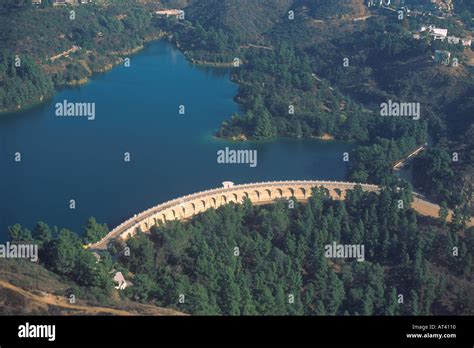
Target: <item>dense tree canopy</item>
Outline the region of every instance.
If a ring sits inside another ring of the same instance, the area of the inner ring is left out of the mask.
[[[262,315],[411,315],[436,313],[448,292],[444,287],[444,274],[434,269],[447,267],[455,277],[472,279],[471,252],[467,245],[473,241],[462,240],[453,232],[448,232],[449,246],[439,224],[420,225],[414,212],[407,208],[411,200],[409,189],[398,190],[388,187],[380,194],[365,193],[359,188],[349,192],[346,201],[332,201],[324,189],[317,189],[307,205],[297,204],[292,210],[286,200],[269,207],[254,207],[248,202],[243,205],[229,205],[202,214],[189,223],[173,222],[154,228],[150,239],[142,234],[126,243],[131,249],[131,257],[121,256],[121,264],[134,273],[138,286],[128,291],[132,298],[182,310],[193,314]],[[327,258],[324,247],[334,242],[353,245],[362,244],[365,249],[365,260]],[[460,245],[464,256],[458,258],[452,257],[451,246]],[[399,303],[399,295],[403,295],[403,303]]]

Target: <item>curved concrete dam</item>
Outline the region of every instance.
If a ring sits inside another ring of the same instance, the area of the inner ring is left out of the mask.
[[[151,228],[161,222],[188,219],[211,208],[216,209],[221,206],[232,202],[237,203],[242,203],[243,199],[247,198],[254,204],[269,204],[282,199],[289,199],[293,197],[300,201],[307,201],[310,197],[314,187],[323,187],[329,191],[330,196],[334,199],[344,199],[347,190],[351,190],[359,184],[365,192],[378,192],[380,188],[376,185],[331,181],[302,181],[285,181],[267,182],[238,185],[227,183],[224,187],[195,193],[160,204],[132,217],[118,226],[99,242],[86,246],[94,250],[105,250],[109,242],[116,239],[125,240],[135,235],[138,230],[149,232]],[[420,214],[438,218],[439,206],[424,200],[419,194],[414,194],[415,198],[412,207]]]

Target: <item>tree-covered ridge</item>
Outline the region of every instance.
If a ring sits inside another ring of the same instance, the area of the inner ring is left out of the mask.
[[[272,138],[276,136],[307,137],[315,137],[328,133],[341,139],[352,140],[367,140],[367,117],[366,112],[357,104],[349,100],[326,84],[319,83],[311,68],[309,58],[303,52],[299,52],[293,47],[286,44],[282,44],[273,50],[267,50],[259,51],[251,50],[245,54],[245,65],[233,76],[240,84],[238,99],[249,111],[242,117],[234,117],[230,123],[224,123],[217,135],[228,137],[244,134],[257,138]]]
[[[472,146],[469,135],[473,128],[472,116],[474,110],[471,96],[473,88],[472,69],[463,62],[462,48],[444,43],[415,40],[406,32],[406,27],[415,28],[420,24],[412,19],[401,23],[395,19],[383,21],[377,18],[367,20],[366,28],[338,36],[324,43],[324,50],[310,46],[305,49],[314,59],[313,67],[320,75],[338,86],[342,91],[372,110],[378,110],[380,104],[388,100],[415,101],[421,104],[422,116],[418,122],[408,119],[392,121],[375,114],[369,128],[369,141],[360,145],[356,150],[350,165],[350,176],[352,180],[383,182],[397,158],[401,158],[418,146],[430,140],[430,145],[445,153],[443,165],[448,167],[452,174],[447,176],[438,175],[439,170],[429,170],[437,165],[434,157],[427,155],[415,165],[415,187],[438,201],[447,201],[452,207],[463,204],[471,205],[473,175],[472,164]],[[434,63],[431,56],[435,49],[448,49],[464,63],[458,68],[440,66]],[[347,67],[332,62],[342,57],[350,57],[350,63]],[[427,189],[428,181],[433,183],[432,189]],[[463,158],[459,161],[453,160],[457,155]],[[442,185],[444,190],[434,189]]]
[[[296,20],[277,25],[266,34],[267,45],[278,46],[280,42],[291,43],[299,58],[309,62],[309,70],[325,80],[314,82],[321,90],[326,82],[342,96],[339,101],[348,101],[357,108],[350,110],[351,118],[348,123],[337,122],[342,112],[336,108],[324,114],[322,124],[337,124],[326,130],[337,138],[348,139],[347,135],[360,142],[351,157],[349,177],[353,181],[382,183],[392,172],[393,164],[430,139],[430,145],[439,146],[451,157],[457,152],[464,160],[456,162],[452,161],[448,165],[453,172],[451,179],[434,176],[434,180],[445,187],[443,194],[437,195],[425,190],[433,200],[445,200],[453,207],[464,202],[471,205],[473,175],[472,164],[472,147],[468,139],[473,125],[471,116],[473,112],[471,98],[473,88],[472,69],[466,65],[463,48],[438,41],[415,40],[408,30],[418,30],[421,24],[419,18],[411,17],[402,21],[381,11],[374,11],[374,16],[359,24],[342,21],[314,25],[306,12],[297,12]],[[407,118],[397,119],[380,117],[380,104],[389,100],[420,103],[422,111],[421,120],[415,121]],[[269,124],[277,130],[267,134],[301,136],[302,132],[288,132],[286,124],[300,125],[309,118],[301,108],[297,106],[295,116],[272,110]],[[450,50],[461,63],[459,68],[445,67],[434,63],[432,56],[436,49]],[[236,133],[246,129],[252,135],[252,124],[235,118],[225,125],[223,135]],[[279,92],[279,88],[263,88],[257,81],[251,94],[278,95],[280,100],[285,100],[285,92]],[[443,21],[435,19],[435,24],[447,28],[456,35],[463,35],[462,27],[451,19]],[[419,177],[427,177],[428,167],[419,165]],[[249,67],[243,66],[240,71],[253,71],[252,58],[248,56]],[[318,116],[318,111],[310,110],[310,119]],[[416,188],[423,189],[423,185],[415,181]],[[304,132],[302,136],[315,135],[311,132]],[[286,122],[280,122],[281,116],[286,117]],[[261,56],[262,52],[254,52],[255,56]],[[243,84],[241,91],[249,88]],[[356,110],[370,111],[361,113]],[[261,81],[266,75],[260,75]]]
[[[38,245],[40,263],[49,270],[77,284],[69,291],[85,299],[90,299],[106,305],[114,285],[110,273],[113,269],[113,260],[107,255],[102,255],[100,263],[90,251],[84,250],[84,245],[90,242],[99,240],[108,233],[107,225],[98,223],[94,218],[90,218],[87,222],[81,237],[77,232],[50,226],[43,222],[38,222],[32,230],[17,224],[10,227],[8,232],[12,243],[27,244],[32,243]]]
[[[474,24],[474,4],[472,1],[468,0],[454,0],[454,10],[464,22],[465,24],[471,26],[471,28]]]
[[[160,37],[161,31],[152,23],[153,19],[149,11],[135,1],[101,1],[96,3],[72,7],[64,6],[53,7],[46,2],[40,7],[31,6],[31,2],[23,4],[16,3],[4,3],[0,15],[0,46],[2,50],[2,67],[0,71],[1,94],[0,111],[4,112],[33,104],[51,95],[53,91],[52,84],[56,88],[65,84],[74,84],[86,80],[92,73],[106,70],[119,61],[123,55],[139,47],[148,39]],[[14,71],[7,69],[18,58]]]
[[[213,27],[235,35],[243,42],[250,40],[254,40],[270,29],[286,15],[294,1],[292,0],[262,0],[258,1],[250,0],[229,0],[225,1],[217,0],[202,0],[194,1],[186,10],[186,14],[192,22],[200,22],[204,27],[208,28]]]
[[[35,104],[52,95],[54,91],[54,86],[50,78],[46,77],[31,56],[23,56],[20,63],[19,56],[13,56],[8,52],[3,49],[0,53],[0,111],[7,107],[13,108],[17,108],[23,105]],[[21,69],[17,68],[18,63],[22,65]]]
[[[349,193],[346,201],[332,201],[324,189],[316,189],[308,204],[292,207],[287,200],[268,207],[253,207],[249,201],[239,205],[230,205],[204,213],[189,223],[174,222],[154,228],[150,239],[145,234],[129,240],[130,256],[123,255],[123,246],[117,245],[114,252],[121,254],[120,263],[134,274],[134,286],[129,291],[133,298],[183,310],[192,314],[213,315],[367,315],[473,314],[472,301],[466,299],[472,295],[472,233],[467,233],[464,239],[457,234],[463,228],[460,220],[449,228],[443,223],[420,223],[412,210],[400,207],[399,200],[409,207],[410,195],[406,189],[399,191],[387,188],[380,195],[365,193],[358,188]],[[363,244],[365,248],[365,262],[325,258],[325,246],[334,242],[345,244]],[[459,246],[460,257],[452,257],[453,246]],[[400,294],[404,295],[404,304],[398,304]],[[177,302],[180,295],[184,295],[184,303]]]
[[[239,83],[238,101],[245,106],[246,112],[242,115],[235,115],[221,126],[217,134],[221,137],[267,139],[279,136],[302,137],[316,137],[329,134],[339,139],[359,141],[350,159],[349,177],[351,181],[382,183],[391,177],[395,163],[429,140],[429,134],[436,143],[445,143],[444,139],[454,136],[449,128],[454,124],[464,132],[473,122],[465,116],[466,100],[472,85],[471,72],[465,68],[454,75],[451,69],[433,64],[431,56],[434,49],[443,48],[438,42],[434,48],[427,42],[413,39],[407,32],[408,27],[416,28],[418,24],[412,20],[403,22],[394,17],[369,18],[365,23],[346,27],[336,22],[329,27],[313,26],[308,11],[296,8],[295,20],[291,21],[284,17],[261,37],[255,38],[260,44],[258,48],[241,41],[239,35],[221,28],[202,26],[198,18],[194,24],[168,23],[170,31],[176,32],[174,39],[190,59],[199,61],[230,62],[237,56],[245,63],[233,73],[233,79]],[[442,195],[429,194],[430,198],[447,202],[453,207],[469,200],[470,194],[469,177],[464,173],[467,157],[464,166],[453,163],[449,165],[454,170],[455,181],[439,177],[433,178],[447,187]],[[380,104],[389,100],[421,103],[422,115],[420,119],[380,117]],[[452,122],[454,109],[457,116]]]
[[[40,262],[55,273],[78,284],[69,291],[79,296],[105,305],[113,292],[112,271],[121,270],[131,285],[124,294],[132,299],[173,308],[195,315],[444,315],[472,315],[474,311],[474,298],[472,254],[474,250],[473,229],[465,229],[462,214],[458,212],[449,226],[442,211],[439,221],[418,217],[410,208],[411,194],[408,187],[389,186],[379,194],[363,192],[360,187],[348,192],[346,200],[332,200],[324,188],[315,188],[308,204],[300,204],[295,201],[282,201],[270,206],[252,206],[249,200],[239,205],[232,204],[207,211],[188,222],[177,221],[155,227],[150,235],[139,234],[124,244],[115,244],[98,258],[82,247],[84,243],[105,233],[107,228],[90,218],[82,238],[70,231],[52,228],[40,222],[31,231],[16,224],[9,230],[12,242],[32,242],[40,244]],[[359,260],[326,257],[326,245],[334,244],[364,245],[364,258]]]
[[[352,9],[353,14],[360,14],[360,0],[343,1],[341,8],[334,7],[341,1],[276,1],[270,7],[268,2],[225,0],[220,1],[194,0],[185,8],[186,20],[150,18],[150,11],[137,2],[108,1],[74,8],[77,12],[75,21],[68,20],[69,8],[33,8],[25,3],[6,2],[8,13],[2,12],[0,43],[9,48],[2,71],[7,71],[15,55],[12,51],[18,51],[20,58],[25,58],[25,71],[29,65],[38,64],[41,69],[0,76],[0,84],[7,84],[0,91],[1,109],[15,109],[20,105],[41,100],[49,94],[51,84],[75,83],[117,61],[123,52],[142,44],[144,39],[164,30],[172,34],[172,39],[191,61],[230,66],[237,58],[244,63],[233,73],[233,79],[239,83],[239,93],[236,99],[245,106],[246,112],[224,123],[217,134],[223,137],[269,139],[279,136],[302,137],[317,137],[328,134],[339,139],[358,141],[358,146],[350,157],[349,180],[382,183],[392,176],[393,164],[430,139],[430,146],[438,147],[452,158],[456,151],[462,160],[447,164],[454,175],[439,175],[433,155],[417,165],[420,179],[434,173],[435,186],[444,186],[443,190],[424,190],[433,199],[446,202],[451,206],[471,204],[472,190],[472,123],[473,103],[470,99],[473,89],[472,68],[466,67],[462,48],[439,41],[415,40],[410,31],[417,30],[422,23],[446,27],[454,34],[460,35],[465,32],[456,17],[443,19],[410,17],[400,21],[391,10],[373,9],[366,20],[355,22],[332,14],[330,20],[315,20],[315,13],[322,8]],[[422,115],[421,120],[380,118],[380,104],[388,100],[421,103]],[[449,49],[460,59],[461,67],[456,69],[435,64],[431,58],[436,49]],[[73,45],[80,45],[81,49],[53,63],[45,59],[68,49]],[[469,11],[469,3],[459,0],[454,3],[456,11]],[[415,179],[415,187],[423,189],[424,185]],[[169,1],[170,6],[189,2]],[[294,19],[290,21],[289,10],[294,11]]]

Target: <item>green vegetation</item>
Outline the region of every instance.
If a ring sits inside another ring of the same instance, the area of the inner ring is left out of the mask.
[[[89,297],[106,305],[108,295],[112,289],[113,284],[110,272],[112,269],[112,259],[107,255],[102,255],[101,262],[97,262],[96,257],[90,252],[84,249],[84,244],[100,239],[108,230],[106,225],[98,224],[94,218],[90,218],[84,230],[85,232],[82,238],[76,233],[66,229],[59,230],[57,227],[52,228],[42,222],[38,222],[32,231],[17,224],[9,228],[9,234],[11,242],[16,243],[33,243],[39,245],[39,258],[42,264],[49,270],[72,281],[77,285],[73,291],[76,295],[83,294],[85,298]]]
[[[431,57],[435,49],[449,49],[463,62],[463,48],[439,42],[431,43],[426,39],[414,40],[409,31],[417,30],[426,19],[413,17],[400,21],[387,10],[375,10],[370,14],[362,1],[327,1],[285,0],[256,2],[248,0],[202,1],[166,1],[169,6],[185,7],[186,20],[151,17],[151,8],[137,2],[105,1],[75,8],[76,20],[70,20],[68,7],[51,8],[46,2],[38,9],[26,2],[6,1],[1,8],[0,44],[9,49],[1,54],[0,80],[0,111],[13,110],[48,98],[59,85],[81,83],[94,72],[107,69],[120,60],[123,54],[166,32],[191,61],[231,67],[236,57],[244,63],[231,76],[240,85],[236,100],[244,106],[245,112],[224,122],[217,133],[220,137],[266,139],[282,136],[301,138],[329,135],[337,139],[355,141],[358,145],[350,156],[349,180],[364,182],[383,183],[393,178],[393,164],[427,141],[449,153],[458,152],[463,161],[447,164],[454,173],[454,181],[444,177],[436,179],[444,188],[444,195],[427,190],[415,180],[415,187],[423,189],[430,198],[445,200],[451,208],[470,200],[472,189],[472,144],[466,146],[472,126],[473,103],[470,97],[474,89],[471,69],[453,69],[434,64]],[[420,102],[422,113],[421,120],[417,121],[407,118],[380,117],[380,103],[389,101]],[[430,23],[448,28],[452,34],[463,35],[464,30],[455,20],[430,17]],[[424,177],[434,165],[432,156],[415,165],[416,177]],[[472,14],[472,6],[467,2],[459,0],[455,2],[456,13]],[[81,49],[53,61],[47,59],[75,46]],[[368,14],[375,15],[357,23],[350,20]],[[13,66],[16,54],[22,59],[22,67]],[[289,19],[289,10],[294,11],[294,20]]]
[[[313,77],[308,57],[303,53],[297,52],[293,47],[283,44],[274,50],[250,50],[245,56],[246,63],[235,75],[235,79],[241,83],[239,90],[238,99],[248,110],[244,117],[235,117],[229,122],[224,123],[217,135],[227,137],[245,134],[255,138],[272,138],[276,136],[306,137],[319,136],[328,133],[341,139],[350,140],[367,140],[366,124],[364,112],[360,106],[345,98],[338,92],[330,90],[328,86],[317,86],[315,77]]]
[[[102,238],[106,236],[109,232],[107,225],[98,223],[94,217],[92,217],[88,219],[87,224],[84,230],[83,239],[84,243],[87,244],[94,243],[101,240]]]
[[[29,105],[41,102],[45,98],[52,96],[54,89],[51,79],[44,75],[39,67],[31,56],[13,56],[3,49],[0,53],[0,112],[6,108],[16,109],[24,105]],[[22,64],[17,68],[16,64]]]
[[[363,192],[360,187],[347,192],[346,200],[332,200],[325,188],[315,188],[309,203],[291,205],[285,200],[270,206],[253,206],[248,200],[239,205],[231,204],[215,210],[210,210],[185,223],[176,221],[154,227],[150,236],[139,233],[124,245],[118,242],[97,258],[83,247],[84,241],[73,232],[50,227],[39,222],[31,232],[17,224],[9,229],[12,242],[34,242],[40,244],[40,262],[48,269],[67,280],[76,283],[69,292],[102,304],[107,304],[112,294],[112,270],[120,270],[132,284],[124,293],[130,300],[153,304],[197,315],[389,315],[472,314],[473,276],[472,253],[474,249],[473,229],[465,229],[466,220],[462,212],[455,211],[454,223],[448,225],[441,211],[439,221],[418,217],[409,207],[412,199],[410,189],[400,183],[392,183],[379,194]],[[364,245],[364,263],[355,259],[325,257],[326,245],[337,244]],[[87,230],[103,230],[104,226],[89,218]],[[184,303],[179,302],[180,294],[184,294]],[[403,304],[398,303],[399,295],[403,295]]]
[[[53,7],[45,3],[42,7],[31,6],[31,1],[3,1],[0,7],[0,78],[0,112],[10,111],[29,106],[50,97],[56,88],[65,84],[75,84],[85,81],[92,73],[106,70],[121,60],[122,56],[142,45],[145,41],[160,37],[163,33],[153,24],[153,19],[148,11],[134,1],[110,1],[71,7],[63,6]],[[68,55],[57,56],[74,48]],[[71,10],[75,11],[73,20],[71,17]]]
[[[464,239],[458,233],[463,225],[443,227],[441,223],[419,221],[412,210],[398,208],[399,199],[407,207],[411,198],[408,188],[398,191],[387,187],[380,195],[365,193],[359,188],[349,192],[346,202],[331,200],[324,189],[315,189],[309,203],[290,209],[286,200],[272,206],[253,207],[249,201],[241,205],[229,205],[205,212],[188,223],[171,222],[164,226],[155,227],[150,237],[140,234],[127,242],[131,256],[125,256],[121,245],[116,245],[112,250],[120,255],[119,262],[135,275],[133,280],[134,286],[126,290],[129,296],[134,299],[179,309],[197,315],[369,315],[472,314],[474,308],[465,306],[461,313],[458,307],[473,290],[469,284],[473,276],[472,253],[474,240],[468,230]],[[325,258],[325,246],[334,242],[348,244],[365,244],[365,262]],[[451,256],[454,245],[459,247],[459,257]],[[404,295],[404,304],[398,304],[398,294]],[[184,303],[179,303],[180,294],[184,295]]]
[[[362,1],[354,1],[354,4],[349,1],[343,0],[333,0],[329,1],[325,0],[315,0],[311,1],[307,0],[301,0],[296,4],[299,6],[305,6],[308,8],[310,16],[316,19],[327,19],[340,18],[345,15],[349,15],[353,14],[354,10],[353,5],[357,4],[365,9],[365,7]]]
[[[348,18],[368,14],[360,2],[295,1],[290,7],[282,3],[273,11],[280,16],[271,24],[259,26],[257,17],[266,15],[266,11],[257,5],[247,4],[245,11],[253,11],[255,15],[236,18],[236,13],[243,13],[232,1],[224,1],[216,8],[195,1],[189,9],[189,22],[166,21],[167,30],[174,33],[174,40],[190,59],[197,61],[231,62],[235,56],[245,63],[233,72],[233,80],[239,83],[239,90],[236,100],[244,106],[246,111],[243,115],[234,115],[220,127],[217,136],[238,139],[246,138],[269,139],[280,136],[300,137],[318,137],[328,134],[338,139],[356,141],[358,145],[350,156],[348,179],[360,182],[383,183],[393,179],[393,164],[427,142],[451,154],[457,151],[464,160],[447,164],[454,173],[454,181],[444,177],[436,179],[445,187],[443,196],[424,190],[430,198],[446,200],[451,207],[470,203],[472,188],[472,147],[466,147],[467,132],[472,128],[472,121],[468,116],[474,111],[471,98],[473,87],[472,70],[467,67],[455,69],[435,64],[431,57],[436,49],[448,49],[463,63],[463,47],[439,42],[430,43],[428,39],[414,40],[409,30],[418,30],[426,19],[411,16],[402,21],[386,10],[375,10],[373,17],[353,24]],[[389,101],[416,102],[421,104],[421,120],[416,120],[406,117],[380,117],[380,104]],[[455,20],[430,18],[431,23],[448,28],[452,34],[463,35],[464,31]],[[416,176],[423,178],[434,164],[432,157],[425,157],[424,162],[416,165]],[[290,8],[295,14],[295,20],[289,20],[287,12]],[[330,19],[314,24],[314,18]],[[415,180],[415,186],[420,189],[425,188]]]
[[[263,0],[259,1],[247,0],[207,0],[205,1],[195,1],[186,9],[187,17],[193,23],[199,21],[207,30],[212,27],[217,30],[220,29],[234,37],[240,42],[251,40],[270,29],[286,15],[294,0]]]
[[[472,1],[466,0],[454,0],[454,8],[456,13],[467,26],[472,28],[474,24],[473,13],[474,15],[474,4]]]
[[[151,237],[140,234],[127,242],[131,255],[125,255],[121,244],[100,255],[100,261],[82,245],[101,239],[109,230],[92,218],[87,222],[82,239],[72,232],[39,224],[31,231],[15,224],[9,231],[12,241],[33,241],[40,245],[40,261],[53,272],[78,284],[80,292],[106,301],[112,290],[111,270],[121,270],[134,284],[125,291],[130,298],[176,308],[194,314],[398,315],[443,314],[473,314],[473,229],[464,228],[471,214],[474,153],[474,127],[473,70],[465,65],[464,48],[414,39],[409,31],[419,28],[424,19],[412,18],[401,21],[384,10],[375,10],[372,18],[352,23],[351,17],[365,13],[357,8],[358,1],[218,0],[189,2],[185,21],[152,18],[146,8],[135,2],[112,2],[76,7],[76,20],[69,20],[70,8],[32,7],[28,1],[2,1],[0,10],[0,111],[17,109],[49,97],[59,85],[76,83],[118,61],[125,53],[166,32],[191,61],[227,65],[238,57],[244,64],[233,70],[232,78],[240,85],[236,99],[246,111],[223,123],[218,132],[218,136],[270,139],[280,136],[317,137],[327,134],[358,143],[349,160],[349,180],[378,183],[386,186],[380,195],[364,193],[359,189],[349,192],[347,201],[331,200],[323,189],[316,189],[309,203],[290,209],[285,201],[270,207],[254,207],[248,202],[210,210],[187,223],[175,222],[154,228]],[[442,204],[439,222],[417,217],[408,207],[412,196],[407,184],[394,181],[393,164],[427,141],[430,149],[413,162],[414,187]],[[324,246],[332,243],[365,244],[366,262],[324,258]],[[380,104],[389,100],[421,103],[421,119],[380,117]],[[431,57],[436,49],[450,49],[462,66],[456,69],[435,64]],[[472,2],[455,0],[455,11],[465,24],[472,25]],[[434,25],[444,25],[459,36],[465,31],[454,19],[430,19]],[[67,57],[48,59],[75,46],[81,47]],[[453,224],[446,224],[448,206],[454,208]],[[185,294],[185,303],[178,304],[179,294]],[[290,9],[295,12],[295,20],[287,18]],[[399,294],[404,296],[404,304],[398,304]],[[453,248],[458,248],[460,254],[453,256]],[[21,60],[20,66],[15,65],[17,55]]]

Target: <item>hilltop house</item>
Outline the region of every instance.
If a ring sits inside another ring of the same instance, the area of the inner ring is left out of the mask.
[[[183,17],[184,13],[184,11],[183,10],[173,9],[168,9],[166,10],[159,10],[155,12],[156,15],[160,17],[167,17],[165,18],[171,17],[175,17],[178,19]]]
[[[86,4],[91,2],[91,0],[53,0],[53,4],[54,6],[61,5],[73,5]]]
[[[379,6],[390,6],[391,2],[391,0],[367,0],[367,5],[368,7]]]
[[[472,39],[466,38],[462,38],[454,36],[448,36],[448,29],[437,28],[432,25],[428,26],[421,26],[420,33],[424,32],[428,32],[431,37],[435,40],[447,41],[450,44],[461,44],[466,47],[470,47],[472,43]],[[422,37],[419,33],[415,33],[412,38],[419,39]]]
[[[430,36],[431,35],[434,39],[435,40],[445,40],[447,37],[448,33],[448,29],[438,28],[432,25],[428,26],[429,27],[423,26],[421,27],[420,32],[423,32],[428,31]]]

